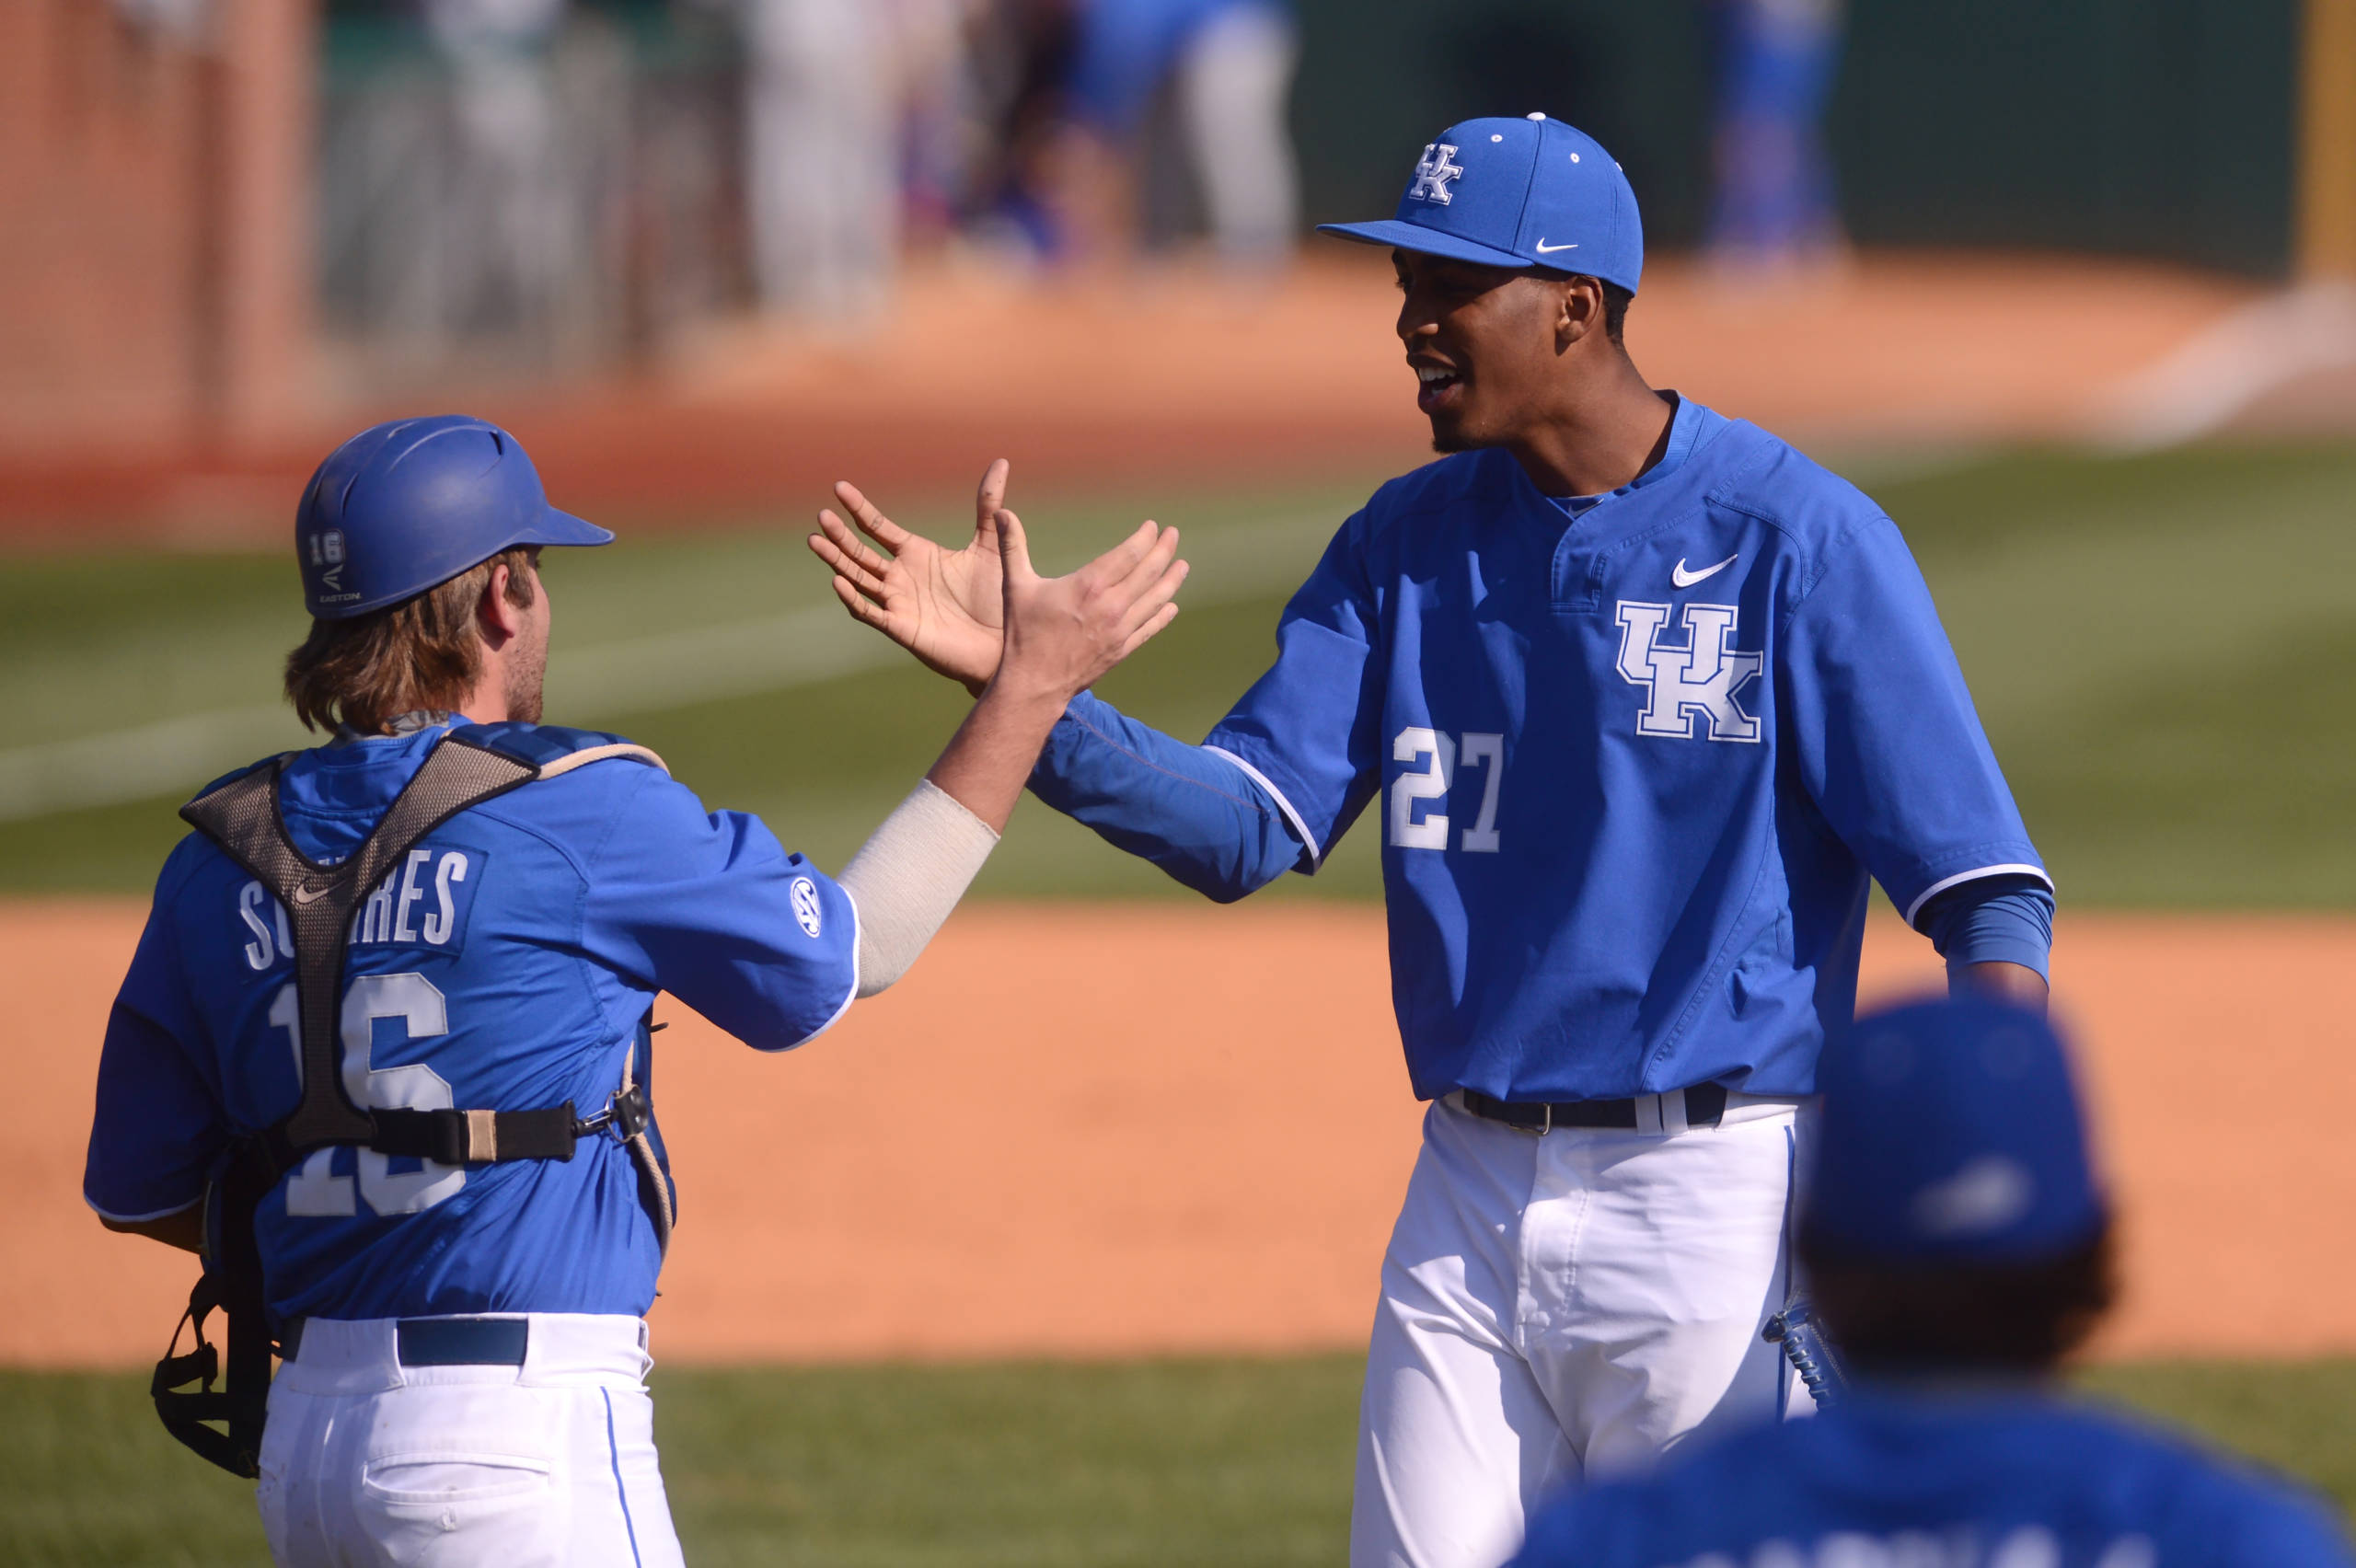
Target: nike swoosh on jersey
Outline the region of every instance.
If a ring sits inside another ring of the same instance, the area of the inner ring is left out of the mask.
[[[293,894],[294,902],[299,905],[306,905],[316,902],[332,891],[330,887],[314,888],[305,884],[296,886]]]
[[[1536,244],[1535,248],[1541,254],[1548,254],[1578,248],[1576,242],[1551,246],[1542,238]]]
[[[1724,570],[1738,559],[1738,552],[1713,565],[1697,571],[1689,571],[1681,556],[1671,572],[1675,588],[1683,589],[1700,582]]]

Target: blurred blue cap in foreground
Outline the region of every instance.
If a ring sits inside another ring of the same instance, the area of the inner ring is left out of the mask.
[[[2091,1239],[2108,1214],[2089,1165],[2081,1105],[2063,1044],[2046,1019],[2034,1013],[1985,1000],[1947,1000],[1911,1005],[1861,1019],[1845,1038],[1826,1048],[1818,1077],[1825,1105],[1813,1183],[1802,1223],[1813,1245],[1843,1258],[1923,1263],[2023,1263],[2056,1256]]]

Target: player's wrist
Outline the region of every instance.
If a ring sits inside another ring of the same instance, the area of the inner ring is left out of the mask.
[[[1068,705],[1084,687],[1045,674],[1001,664],[977,691],[977,702],[1011,716],[1045,717],[1050,724],[1061,717]]]

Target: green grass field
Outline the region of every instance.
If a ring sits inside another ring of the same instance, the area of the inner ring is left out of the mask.
[[[2356,784],[2356,687],[2342,674],[2356,652],[2356,450],[2204,450],[2131,459],[2020,455],[1869,484],[1912,539],[2028,821],[2073,905],[2344,906],[2356,900],[2356,820],[2339,806]],[[548,566],[558,611],[550,719],[622,730],[654,747],[711,802],[757,811],[822,865],[837,866],[928,763],[962,710],[963,697],[837,617],[795,520],[728,533],[643,535],[606,550],[560,553]],[[170,808],[202,778],[301,736],[273,703],[276,661],[303,630],[288,568],[276,557],[65,556],[11,560],[0,588],[0,888],[143,890],[177,828]],[[1281,602],[1366,483],[1250,496],[1160,497],[1030,509],[1043,556],[1068,564],[1149,512],[1184,527],[1196,571],[1176,627],[1104,684],[1105,696],[1184,738],[1196,738],[1265,665]],[[1177,889],[1044,810],[1029,806],[980,883],[990,896],[1161,896]],[[1371,835],[1357,833],[1313,883],[1288,878],[1275,896],[1376,896]],[[113,755],[60,756],[95,736],[129,731]],[[951,530],[953,515],[907,519]]]
[[[1338,1564],[1344,1560],[1358,1367],[1348,1355],[1280,1360],[1190,1361],[1114,1366],[1019,1364],[946,1367],[863,1366],[658,1373],[655,1389],[665,1476],[688,1562],[703,1568],[761,1564],[802,1568],[1106,1568]],[[153,1420],[140,1377],[0,1372],[0,1561],[28,1568],[155,1568],[258,1562],[264,1558],[248,1488],[178,1448]],[[2259,1367],[2161,1364],[2102,1368],[2085,1378],[2089,1391],[2230,1445],[2356,1506],[2356,1362]]]

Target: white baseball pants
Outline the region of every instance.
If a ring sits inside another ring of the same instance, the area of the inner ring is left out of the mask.
[[[283,1365],[271,1390],[257,1496],[268,1545],[278,1568],[678,1568],[682,1562],[653,1446],[643,1321],[626,1316],[531,1314],[524,1366],[403,1366],[395,1353],[395,1320],[307,1321],[294,1359]]]
[[[1720,1126],[1671,1132],[1557,1129],[1542,1136],[1474,1117],[1445,1098],[1426,1113],[1424,1144],[1385,1260],[1362,1402],[1351,1537],[1351,1568],[1495,1568],[1519,1548],[1532,1509],[1563,1484],[1641,1468],[1687,1438],[1780,1413],[1808,1398],[1760,1331],[1786,1300],[1794,1190],[1814,1120],[1796,1101],[1732,1096]],[[1657,1129],[1666,1101],[1672,1127],[1681,1122],[1681,1095],[1643,1099]]]

